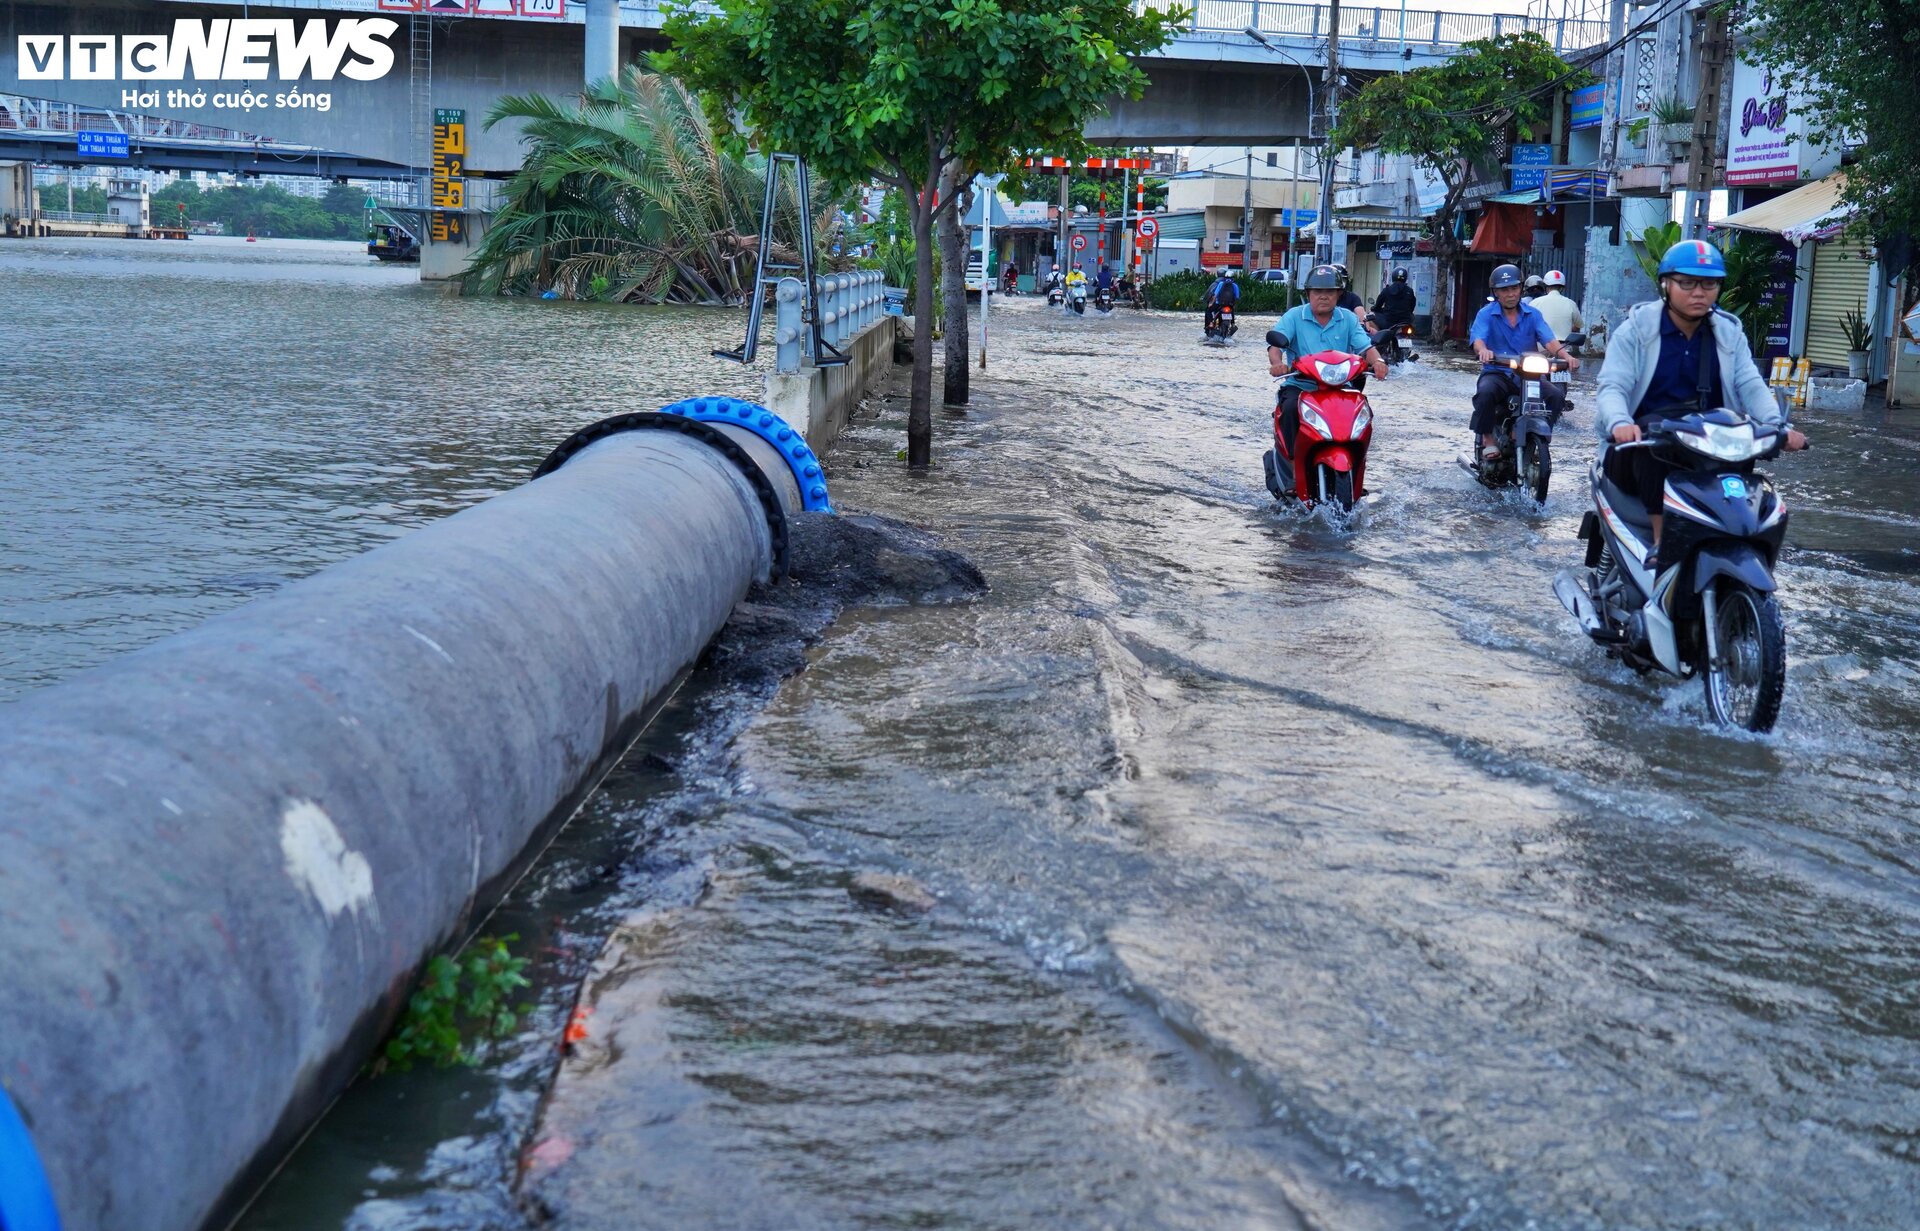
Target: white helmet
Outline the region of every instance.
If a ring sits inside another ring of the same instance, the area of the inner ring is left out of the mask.
[[[1552,287],[1557,286],[1564,286],[1568,283],[1565,274],[1559,270],[1549,270],[1544,279],[1545,285]]]

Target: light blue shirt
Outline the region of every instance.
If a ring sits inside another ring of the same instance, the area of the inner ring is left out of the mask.
[[[1288,356],[1293,359],[1330,350],[1363,355],[1373,343],[1355,313],[1336,306],[1326,326],[1315,320],[1310,305],[1302,303],[1292,308],[1281,317],[1275,327],[1294,342]],[[1318,385],[1296,372],[1289,372],[1286,382],[1304,390],[1314,390]]]

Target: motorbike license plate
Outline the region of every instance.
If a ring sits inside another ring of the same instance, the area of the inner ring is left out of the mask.
[[[1570,372],[1562,370],[1550,373],[1549,379],[1554,383],[1563,384],[1570,383]]]

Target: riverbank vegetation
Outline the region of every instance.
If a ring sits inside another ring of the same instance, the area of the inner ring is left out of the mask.
[[[205,188],[183,177],[150,195],[150,216],[155,225],[179,222],[184,205],[184,219],[192,224],[217,223],[230,235],[255,234],[287,238],[362,240],[366,234],[364,192],[348,185],[332,184],[320,198],[304,197],[273,184]],[[108,212],[107,193],[97,185],[74,188],[72,209],[76,212],[102,214]],[[66,185],[45,185],[39,189],[42,210],[67,211]]]
[[[764,159],[720,147],[695,96],[679,82],[636,66],[591,87],[577,100],[533,95],[502,97],[486,118],[488,126],[519,119],[530,142],[525,164],[506,186],[505,200],[469,266],[465,287],[481,293],[539,294],[550,289],[565,297],[656,303],[738,304],[748,295],[754,281],[765,170]],[[783,184],[776,208],[775,235],[798,236],[800,223],[797,199]],[[812,221],[817,235],[823,232],[830,210]],[[797,262],[797,255],[783,245],[780,258]]]

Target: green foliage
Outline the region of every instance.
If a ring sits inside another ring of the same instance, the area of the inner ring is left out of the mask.
[[[506,200],[470,264],[465,286],[481,293],[536,294],[550,287],[565,295],[651,302],[738,303],[753,281],[765,167],[726,154],[715,141],[697,102],[684,85],[631,66],[620,78],[600,81],[575,100],[532,95],[500,98],[487,117],[488,126],[519,118],[531,145],[525,162],[507,186]],[[800,223],[792,193],[782,192],[775,233],[797,237]],[[798,261],[784,245],[779,255]]]
[[[1653,113],[1655,121],[1663,125],[1685,123],[1691,123],[1695,117],[1695,105],[1677,96],[1670,96],[1656,101]]]
[[[1513,125],[1523,129],[1550,117],[1554,81],[1574,89],[1592,79],[1590,74],[1572,70],[1540,35],[1530,31],[1464,43],[1459,54],[1437,65],[1375,78],[1351,102],[1343,103],[1334,144],[1406,155],[1441,178],[1449,190],[1445,210],[1450,213],[1467,173],[1461,162],[1480,167],[1491,161],[1499,139]]]
[[[1091,213],[1097,213],[1100,207],[1100,192],[1105,191],[1107,195],[1106,207],[1109,214],[1117,214],[1121,211],[1123,191],[1127,186],[1125,179],[1103,180],[1074,176],[1069,178],[1069,208],[1083,206]],[[1058,202],[1059,176],[1050,174],[1027,174],[1008,182],[1007,194],[1019,201],[1043,201],[1053,205]],[[1146,207],[1150,212],[1166,205],[1167,180],[1149,177],[1146,181]],[[1124,207],[1132,211],[1138,199],[1134,191],[1128,191]],[[1094,156],[1107,156],[1104,151]]]
[[[1910,0],[1771,0],[1765,5],[1745,5],[1743,32],[1751,38],[1751,55],[1774,69],[1776,90],[1792,90],[1796,113],[1807,118],[1810,139],[1829,142],[1847,136],[1866,139],[1857,161],[1849,167],[1846,199],[1861,207],[1870,231],[1882,237],[1901,232],[1920,236],[1920,126],[1913,119],[1914,100],[1920,97],[1920,26]]]
[[[105,214],[108,210],[107,194],[104,189],[95,185],[76,186],[73,190],[71,212],[82,213]],[[66,184],[42,186],[39,190],[40,208],[44,211],[69,212]]]
[[[1685,238],[1684,228],[1678,222],[1668,222],[1649,226],[1639,236],[1632,239],[1632,251],[1651,282],[1658,283],[1658,267],[1668,249]]]
[[[1739,317],[1751,352],[1757,356],[1764,350],[1767,335],[1779,321],[1780,306],[1762,301],[1771,280],[1779,248],[1771,238],[1747,233],[1736,233],[1721,244],[1728,270],[1718,301],[1719,305]]]
[[[150,195],[150,216],[155,223],[175,224],[180,218],[179,206],[185,204],[187,220],[194,223],[221,222],[228,234],[243,234],[248,230],[280,237],[327,239],[362,239],[365,229],[364,198],[359,191],[344,185],[330,185],[326,195],[318,200],[294,194],[276,185],[238,186],[204,189],[189,179],[179,179]],[[93,185],[75,188],[73,210],[82,213],[107,213],[108,207],[106,190]],[[39,188],[42,210],[67,211],[65,185],[49,185]]]
[[[1179,311],[1204,311],[1207,293],[1217,275],[1203,271],[1180,271],[1156,279],[1147,286],[1145,292],[1148,306],[1157,309]],[[1292,288],[1278,282],[1236,279],[1240,292],[1236,307],[1237,313],[1283,313],[1296,302]]]
[[[1864,311],[1864,303],[1857,303],[1856,309],[1843,312],[1840,318],[1843,332],[1847,338],[1850,350],[1859,351],[1871,350],[1873,342],[1873,333]]]
[[[664,25],[672,47],[655,61],[701,93],[711,125],[741,143],[750,131],[761,148],[804,157],[813,173],[844,184],[875,177],[909,195],[915,244],[914,316],[923,323],[933,318],[933,216],[954,200],[935,202],[935,190],[950,162],[964,174],[1010,170],[1027,151],[1072,155],[1084,147],[1083,126],[1116,95],[1138,99],[1148,79],[1132,59],[1164,44],[1186,11],[1135,10],[1132,0],[1083,0],[1066,6],[1052,0],[719,0],[719,13],[677,7]],[[908,429],[909,463],[920,467],[930,463],[932,364],[931,331],[916,331]]]
[[[498,1038],[511,1033],[527,1006],[510,1004],[514,993],[531,985],[523,973],[528,960],[511,956],[506,945],[518,938],[517,934],[501,938],[478,938],[456,957],[437,955],[428,964],[408,1004],[407,1013],[384,1047],[384,1065],[406,1072],[417,1062],[429,1062],[441,1068],[473,1061],[466,1043],[467,1037]]]

